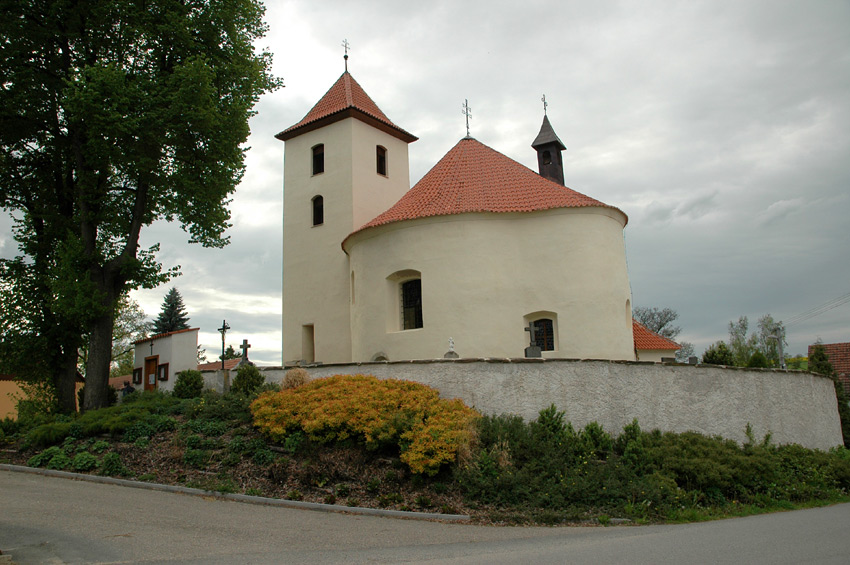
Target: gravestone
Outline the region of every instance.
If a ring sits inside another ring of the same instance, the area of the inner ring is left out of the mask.
[[[530,343],[529,347],[526,347],[524,351],[526,358],[538,358],[542,357],[542,352],[540,347],[536,345],[536,336],[535,336],[537,329],[534,324],[534,322],[530,322],[528,327],[525,328],[525,331],[529,332],[530,336]]]

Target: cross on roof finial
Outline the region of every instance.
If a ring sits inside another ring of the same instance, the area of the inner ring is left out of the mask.
[[[466,137],[470,137],[469,120],[471,116],[471,109],[468,104],[468,100],[466,98],[463,105],[462,114],[466,115]]]
[[[544,110],[544,116],[548,114],[547,113],[548,103],[547,103],[545,94],[543,94],[542,99]]]
[[[347,66],[348,56],[348,52],[350,48],[350,44],[347,39],[344,39],[341,45],[344,47],[344,53],[345,69],[346,73],[348,70]]]

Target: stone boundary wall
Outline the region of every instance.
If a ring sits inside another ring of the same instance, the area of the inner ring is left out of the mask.
[[[757,440],[769,433],[775,444],[796,443],[809,448],[826,449],[843,444],[834,386],[829,378],[806,372],[638,362],[549,359],[441,359],[420,361],[304,366],[313,378],[342,374],[370,374],[378,377],[411,380],[434,387],[446,398],[458,398],[482,412],[490,414],[515,413],[527,420],[535,419],[540,410],[554,404],[576,428],[596,420],[607,432],[618,435],[624,426],[637,419],[642,429],[679,432],[695,431],[708,435],[718,435],[742,443],[747,441],[745,429],[749,423]],[[268,382],[280,382],[288,367],[260,367]],[[219,390],[225,389],[221,371],[207,375],[207,384]]]

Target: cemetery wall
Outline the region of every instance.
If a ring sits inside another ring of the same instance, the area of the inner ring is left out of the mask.
[[[769,432],[773,442],[779,444],[796,443],[810,448],[827,449],[843,443],[833,384],[830,379],[805,372],[649,363],[643,362],[505,359],[497,360],[445,360],[325,365],[304,368],[315,378],[340,374],[371,374],[379,377],[411,380],[437,388],[445,398],[460,398],[480,411],[491,414],[516,413],[528,420],[536,418],[539,411],[553,403],[576,428],[595,420],[615,436],[636,417],[642,429],[681,432],[692,430],[709,435],[719,435],[742,443],[747,440],[745,431],[748,423],[759,441]],[[262,368],[268,382],[281,382],[285,368]]]

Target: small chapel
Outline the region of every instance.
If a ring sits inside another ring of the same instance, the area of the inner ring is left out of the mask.
[[[650,356],[672,355],[679,346],[634,323],[623,234],[628,218],[622,210],[565,187],[562,153],[566,148],[545,115],[531,147],[537,154],[539,171],[532,170],[470,136],[464,137],[411,188],[409,178],[408,145],[418,139],[388,118],[347,70],[301,120],[275,136],[285,142],[284,172],[282,344],[284,364],[339,363],[436,359],[450,353],[463,358],[522,358],[531,345],[545,358],[641,360],[636,341]]]

